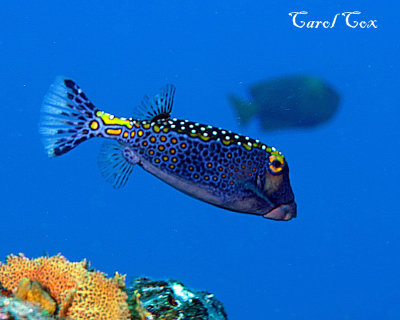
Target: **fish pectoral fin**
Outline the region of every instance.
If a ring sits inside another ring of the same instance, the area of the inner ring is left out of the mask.
[[[134,165],[139,162],[139,160],[136,155],[129,147],[125,146],[120,143],[113,141],[106,141],[102,146],[99,155],[98,160],[98,164],[102,175],[106,181],[112,184],[114,188],[119,188],[123,187],[126,183],[129,177],[132,172]]]
[[[135,108],[133,117],[138,120],[146,120],[153,121],[160,120],[169,119],[172,109],[175,91],[175,86],[170,84],[169,84],[162,88],[158,94],[151,97],[145,96],[143,99],[141,104]]]
[[[265,194],[261,193],[263,192],[257,188],[257,186],[250,182],[242,182],[242,184],[243,188],[248,190],[252,192],[257,196],[262,199],[269,204],[273,205],[272,204],[272,203]]]

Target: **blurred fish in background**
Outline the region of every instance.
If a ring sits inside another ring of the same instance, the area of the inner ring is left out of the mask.
[[[249,91],[251,99],[250,102],[230,94],[229,99],[237,113],[241,125],[246,125],[254,117],[258,117],[260,121],[262,129],[267,131],[285,128],[309,128],[317,126],[330,120],[338,109],[340,98],[339,94],[328,84],[323,80],[314,76],[304,75],[293,75],[260,82],[250,87]]]

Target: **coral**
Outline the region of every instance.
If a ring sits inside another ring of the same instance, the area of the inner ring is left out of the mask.
[[[41,308],[47,312],[52,315],[55,313],[57,305],[53,298],[52,298],[48,292],[44,290],[40,283],[36,281],[32,282],[27,278],[23,278],[18,285],[15,295],[17,298],[38,304]]]
[[[48,290],[52,298],[56,301],[59,308],[58,317],[66,317],[72,320],[79,320],[83,319],[88,320],[127,320],[130,318],[126,293],[120,288],[124,286],[125,276],[122,276],[117,273],[114,278],[110,279],[100,272],[88,271],[86,261],[74,263],[70,262],[60,255],[49,257],[42,257],[30,260],[21,254],[19,256],[11,255],[7,258],[7,263],[0,265],[0,283],[6,289],[18,294],[18,286],[21,282],[19,294],[27,299],[29,293],[31,297],[27,300],[35,301],[40,298],[40,294]],[[32,287],[35,282],[40,283],[41,287],[36,284]],[[27,277],[27,281],[22,279]]]
[[[42,312],[40,308],[28,302],[20,300],[21,299],[10,297],[5,297],[0,295],[0,320],[50,320],[55,318],[50,317]]]
[[[221,302],[214,298],[214,295],[206,292],[196,292],[189,289],[179,282],[171,280],[161,281],[152,281],[146,278],[139,278],[134,281],[133,286],[128,289],[129,300],[128,301],[132,316],[132,320],[177,320],[181,319],[202,320],[227,320],[227,315]]]
[[[61,319],[67,318],[67,314],[74,300],[77,291],[75,288],[70,290],[62,302],[59,306],[58,317]]]
[[[130,319],[129,309],[127,303],[127,296],[125,292],[121,290],[119,278],[106,278],[102,272],[88,272],[85,278],[78,288],[72,305],[69,309],[67,314],[70,318],[78,320],[91,319],[102,320],[111,319],[109,320],[124,319]]]
[[[146,278],[137,278],[131,287],[125,289],[125,276],[117,273],[111,278],[98,271],[89,270],[86,261],[72,263],[62,256],[42,257],[35,259],[29,259],[21,254],[18,256],[10,255],[5,264],[0,263],[0,320],[55,320],[182,320],[186,319],[197,320],[227,320],[227,315],[221,302],[214,298],[214,295],[206,292],[197,292],[189,289],[179,282],[171,280],[159,281],[153,281]]]
[[[7,257],[7,263],[0,265],[0,282],[7,290],[15,291],[22,278],[27,278],[32,281],[36,281],[49,290],[52,297],[60,304],[71,289],[78,287],[77,286],[84,278],[87,272],[85,260],[80,262],[71,263],[64,257],[60,255],[49,257],[40,257],[36,259],[29,259],[21,254],[19,256],[11,255]]]

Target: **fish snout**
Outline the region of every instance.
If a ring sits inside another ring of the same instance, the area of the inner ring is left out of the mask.
[[[297,204],[293,201],[291,202],[286,204],[282,204],[263,215],[264,218],[275,220],[288,221],[297,216]]]

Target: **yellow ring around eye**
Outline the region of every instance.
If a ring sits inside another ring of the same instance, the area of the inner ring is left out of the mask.
[[[283,169],[284,164],[284,160],[283,156],[279,155],[270,155],[269,160],[269,166],[270,170],[274,173],[278,173],[282,171]],[[273,163],[275,161],[279,161],[280,165],[279,167],[274,166]]]

